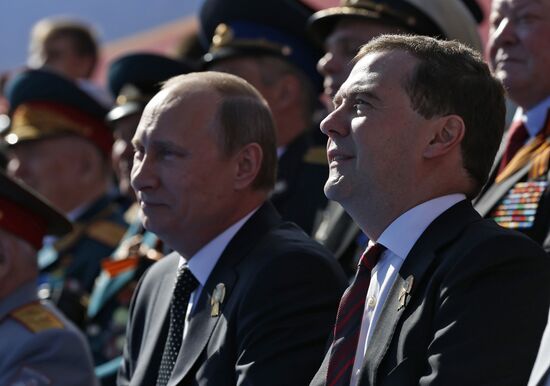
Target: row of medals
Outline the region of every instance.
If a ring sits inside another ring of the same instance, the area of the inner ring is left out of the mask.
[[[540,181],[535,181],[519,182],[511,189],[501,202],[492,212],[490,216],[500,225],[507,228],[516,229],[521,229],[530,228],[533,224],[541,196],[548,185],[548,181]]]

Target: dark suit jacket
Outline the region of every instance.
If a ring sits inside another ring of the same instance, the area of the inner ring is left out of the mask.
[[[550,376],[550,325],[547,325],[541,341],[538,354],[527,386],[545,386]],[[550,321],[550,314],[549,319]]]
[[[204,287],[189,322],[188,329],[169,385],[249,385],[276,386],[306,385],[321,363],[328,336],[332,328],[339,299],[345,287],[345,278],[336,261],[326,250],[311,240],[293,224],[283,222],[270,204],[265,204],[250,218],[227,246]],[[126,349],[118,380],[118,385],[154,385],[167,331],[166,320],[179,257],[173,253],[155,264],[145,275],[136,291],[131,307]],[[213,290],[218,283],[225,283],[226,293],[219,317],[212,317],[210,301]]]
[[[328,164],[326,158],[326,146],[315,146],[309,132],[307,132],[289,144],[285,151],[279,159],[276,185],[270,199],[284,220],[291,221],[297,224],[309,234],[311,234],[318,216],[320,216],[327,203],[327,199],[324,193],[323,188],[328,176]]]
[[[533,241],[519,233],[503,229],[490,220],[482,220],[467,201],[461,201],[439,216],[423,233],[405,260],[395,283],[392,287],[367,350],[360,377],[360,385],[406,386],[410,385],[467,386],[474,385],[517,386],[526,384],[546,322],[550,300],[550,259]],[[311,385],[325,385],[326,359]],[[406,279],[414,278],[411,292],[407,295],[404,290]]]

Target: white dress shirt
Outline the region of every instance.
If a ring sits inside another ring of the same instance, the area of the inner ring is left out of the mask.
[[[197,288],[191,293],[186,315],[186,321],[183,336],[185,337],[187,331],[189,318],[197,303],[201,293],[211,273],[226,247],[236,234],[251,216],[256,212],[258,207],[217,236],[204,246],[188,260],[180,255],[179,264],[178,268],[187,263],[191,272],[199,283]]]
[[[383,253],[378,263],[372,270],[370,284],[367,294],[353,370],[350,385],[356,386],[358,381],[357,376],[365,358],[366,351],[382,309],[391,288],[404,261],[416,242],[428,226],[447,209],[466,198],[464,194],[452,194],[433,199],[423,203],[405,212],[390,224],[380,236],[377,242],[387,248]],[[369,246],[375,243],[371,240]]]
[[[516,110],[513,121],[522,120],[531,138],[535,137],[541,130],[543,130],[546,123],[548,112],[550,108],[550,96],[542,101],[530,110],[526,112],[520,107]]]

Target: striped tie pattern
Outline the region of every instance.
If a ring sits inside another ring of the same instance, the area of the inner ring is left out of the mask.
[[[369,286],[372,270],[377,263],[385,247],[380,244],[374,244],[361,257],[356,275],[352,283],[345,292],[342,297],[337,314],[332,345],[327,373],[327,386],[340,386],[349,385],[357,347],[365,301]]]
[[[509,129],[510,134],[508,140],[505,150],[502,156],[501,162],[499,166],[499,173],[501,173],[510,162],[515,155],[518,151],[525,143],[529,137],[528,131],[524,124],[522,120],[517,120],[512,123]]]
[[[176,281],[170,306],[170,321],[168,334],[163,353],[156,384],[158,386],[165,386],[170,378],[175,365],[182,341],[188,303],[191,294],[198,286],[198,282],[186,265],[182,265],[178,269]]]

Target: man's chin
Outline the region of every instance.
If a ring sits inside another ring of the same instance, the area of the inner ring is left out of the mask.
[[[335,179],[330,177],[325,184],[324,189],[325,196],[330,200],[340,202],[344,198],[345,194],[344,182],[342,181],[342,177]]]

